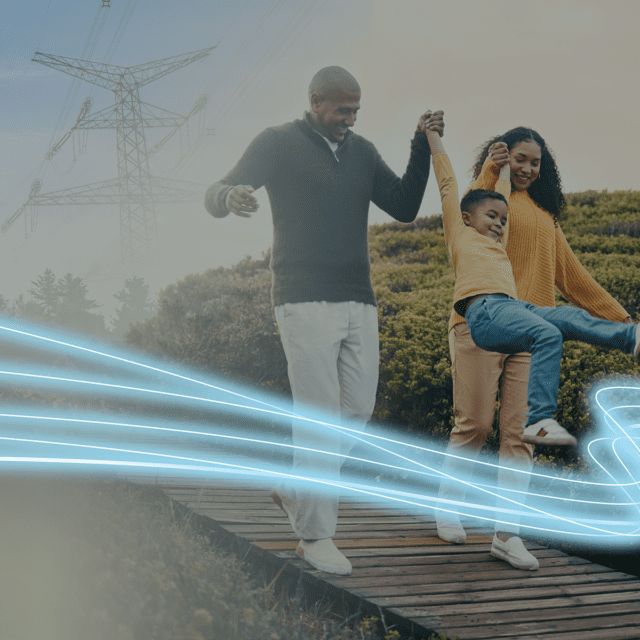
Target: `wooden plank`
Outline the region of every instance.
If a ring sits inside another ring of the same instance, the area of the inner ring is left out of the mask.
[[[380,556],[371,556],[370,550],[365,550],[367,555],[359,555],[357,550],[346,550],[350,557],[353,566],[362,567],[431,564],[439,564],[443,566],[438,569],[443,570],[446,566],[460,563],[479,564],[476,566],[489,570],[496,570],[501,567],[506,568],[505,564],[500,565],[488,559],[492,557],[486,552],[448,553],[441,548],[429,548],[419,555],[417,549],[401,550],[408,553],[396,555],[393,549],[380,549]],[[539,560],[541,567],[547,565],[553,559],[555,563],[561,563],[581,565],[590,564],[588,560],[581,558],[569,556],[558,550],[547,548],[536,549],[536,556]],[[457,545],[454,550],[462,550]]]
[[[255,512],[243,510],[227,510],[217,509],[214,503],[203,503],[197,507],[198,511],[220,522],[224,521],[249,524],[262,523],[288,523],[287,517],[281,510],[276,508],[270,513],[265,513],[256,518]],[[416,523],[416,519],[407,517],[388,517],[381,523],[379,519],[371,518],[353,518],[341,517],[336,529],[339,531],[346,526],[356,525],[362,528],[366,527],[389,528],[403,528],[407,525]],[[431,529],[435,532],[435,523],[432,528],[423,523],[419,526]],[[193,509],[192,503],[182,502],[186,506]]]
[[[603,585],[612,581],[617,583],[632,580],[633,576],[620,573],[607,573],[603,575],[597,574],[559,575],[543,577],[533,575],[520,578],[495,580],[493,581],[476,579],[479,574],[472,574],[476,580],[467,580],[449,581],[449,576],[442,576],[439,582],[432,581],[428,582],[421,576],[403,576],[385,578],[383,585],[371,586],[355,586],[351,580],[341,582],[342,588],[349,588],[362,597],[369,599],[385,597],[404,597],[407,593],[413,597],[423,595],[430,596],[437,593],[472,593],[484,590],[491,590],[500,592],[506,595],[504,590],[509,589],[511,598],[520,598],[525,591],[537,587],[557,587],[561,593],[561,585],[594,584]]]
[[[598,565],[588,564],[577,566],[567,564],[559,566],[543,567],[535,573],[524,574],[522,570],[514,569],[507,569],[489,572],[483,570],[483,565],[476,563],[475,567],[469,567],[465,564],[450,566],[438,566],[432,567],[423,565],[379,566],[367,568],[358,568],[351,576],[344,578],[343,584],[345,588],[357,588],[371,586],[382,580],[386,585],[390,579],[396,576],[406,576],[410,579],[414,578],[426,584],[457,581],[476,581],[481,579],[489,581],[495,586],[499,586],[500,580],[521,579],[534,582],[540,579],[552,579],[556,576],[587,575],[602,573],[610,573],[611,569]]]
[[[439,616],[496,612],[538,610],[545,608],[570,607],[591,604],[602,604],[610,602],[615,603],[632,601],[637,602],[639,598],[637,590],[621,591],[609,593],[598,593],[594,595],[584,595],[580,596],[551,598],[540,600],[520,600],[512,602],[475,602],[471,604],[448,604],[444,605],[438,604],[429,605],[428,614]],[[396,606],[389,609],[403,616],[419,622],[427,607],[402,607]]]
[[[281,524],[271,525],[257,525],[253,528],[245,525],[236,525],[229,523],[224,527],[232,533],[236,533],[248,540],[253,541],[261,546],[271,541],[277,541],[295,535],[290,525]],[[428,531],[416,530],[399,531],[396,527],[391,530],[377,530],[373,529],[366,532],[368,540],[379,539],[382,546],[384,540],[398,541],[396,546],[402,546],[401,541],[414,546],[418,544],[427,544],[441,546],[451,545],[432,534]],[[363,535],[362,526],[353,531],[338,531],[333,539],[338,547],[340,541],[345,543],[361,540]],[[489,551],[491,540],[483,536],[478,542],[484,543]],[[391,546],[396,545],[395,541]],[[351,546],[359,546],[355,544]]]
[[[426,545],[436,547],[440,547],[444,546],[451,547],[451,544],[435,536],[433,537],[423,537],[415,538],[411,537],[391,538],[353,538],[355,539],[334,538],[335,545],[340,549],[359,548],[357,549],[376,548],[384,548],[388,547],[393,548],[422,547]],[[290,548],[290,541],[258,541],[253,544],[264,550],[273,550],[286,548]],[[472,540],[472,542],[482,542],[486,543],[488,552],[490,548],[490,541],[483,536],[481,540]]]
[[[540,634],[519,636],[518,640],[630,640],[638,640],[640,637],[640,632],[637,626],[633,626],[616,629],[606,629],[606,635],[603,635],[603,631],[599,629],[588,631],[582,631],[563,633],[558,633],[554,632],[552,636]]]
[[[640,607],[636,607],[636,612],[625,615],[600,615],[597,619],[593,616],[581,618],[568,618],[550,621],[523,622],[515,624],[506,624],[477,627],[472,629],[453,626],[446,626],[447,634],[451,636],[461,635],[478,639],[510,637],[520,638],[525,635],[538,634],[554,634],[547,637],[551,640],[555,640],[561,632],[575,632],[579,630],[584,630],[588,631],[599,630],[602,638],[609,638],[609,631],[614,629],[635,626],[637,632],[640,628]]]
[[[391,534],[403,536],[405,532],[411,531],[414,538],[418,532],[427,537],[435,537],[435,530],[425,529],[424,523],[404,523],[401,528],[394,524],[376,522],[366,525],[366,533],[369,534],[374,531],[386,534]],[[285,532],[292,532],[291,526],[286,516],[275,523],[265,523],[261,518],[258,523],[250,524],[229,524],[227,528],[232,531],[241,535],[252,534],[258,532],[271,532],[279,530],[278,527]],[[363,531],[363,525],[359,523],[350,525],[343,523],[337,526],[334,539],[339,539],[344,536],[349,535],[362,535]]]
[[[494,589],[490,591],[467,591],[462,584],[459,589],[440,594],[410,595],[371,598],[371,601],[380,606],[389,607],[414,607],[418,605],[428,606],[446,604],[488,603],[498,601],[510,601],[514,595],[512,590]],[[518,591],[518,601],[535,599],[552,598],[556,596],[575,596],[593,594],[604,594],[608,592],[621,590],[640,592],[640,581],[635,580],[622,585],[615,583],[557,586],[523,588]],[[544,602],[539,602],[532,606],[544,606]]]
[[[616,603],[580,605],[569,607],[521,610],[512,612],[492,612],[463,615],[441,615],[442,622],[447,629],[471,627],[474,629],[473,633],[477,634],[480,628],[488,628],[498,625],[507,625],[522,622],[529,622],[552,621],[557,620],[606,617],[623,614],[640,612],[640,602],[635,599],[626,602]]]

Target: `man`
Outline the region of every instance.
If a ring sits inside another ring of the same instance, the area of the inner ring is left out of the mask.
[[[236,166],[220,181],[210,187],[205,197],[205,208],[215,217],[225,217],[229,212],[248,218],[258,207],[253,191],[265,185],[270,199],[274,229],[271,264],[273,276],[272,295],[276,318],[288,364],[295,413],[308,415],[310,406],[348,422],[349,429],[363,430],[373,411],[378,379],[378,326],[375,299],[369,275],[368,214],[370,201],[399,221],[410,222],[417,217],[429,174],[430,152],[425,132],[417,128],[412,142],[410,161],[402,180],[391,171],[370,142],[351,132],[360,106],[360,88],[354,77],[340,66],[321,69],[312,79],[309,89],[310,109],[301,120],[266,129],[253,140]],[[333,544],[338,512],[338,495],[321,484],[314,490],[285,483],[272,491],[273,500],[285,511],[300,541],[296,554],[320,570],[338,574],[351,574],[351,563]],[[342,462],[354,443],[353,438],[330,427],[320,427],[304,420],[293,420],[294,475],[338,481]],[[442,111],[433,113],[429,122],[430,129],[443,133]],[[424,127],[426,113],[417,125]],[[311,452],[307,449],[319,449],[326,453]]]

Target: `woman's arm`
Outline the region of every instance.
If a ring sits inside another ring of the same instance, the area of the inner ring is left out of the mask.
[[[579,261],[571,249],[561,229],[558,226],[555,230],[556,258],[555,285],[565,298],[575,305],[588,311],[591,315],[605,320],[630,322],[629,314],[617,301],[598,284]]]
[[[510,167],[507,154],[507,158],[500,167],[499,176],[494,188],[494,190],[504,196],[508,204],[511,192]],[[502,246],[506,250],[509,232],[509,220],[507,216],[507,223],[505,226],[501,242]]]

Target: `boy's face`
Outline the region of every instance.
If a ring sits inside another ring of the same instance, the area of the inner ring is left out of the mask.
[[[463,221],[467,226],[471,226],[482,235],[493,239],[498,242],[502,239],[507,221],[507,205],[501,200],[487,198],[476,205],[474,213],[462,212]]]

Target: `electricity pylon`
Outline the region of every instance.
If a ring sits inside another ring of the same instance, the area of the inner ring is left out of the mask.
[[[33,60],[115,92],[115,105],[89,115],[88,111],[78,119],[74,129],[116,129],[118,177],[110,180],[43,194],[33,190],[26,204],[33,206],[42,205],[71,205],[118,204],[120,212],[120,228],[122,263],[132,274],[149,256],[149,248],[157,236],[154,203],[180,202],[201,200],[203,196],[199,189],[194,192],[194,185],[186,182],[153,176],[150,171],[145,133],[145,127],[179,127],[206,104],[206,95],[200,98],[188,116],[182,116],[140,101],[139,88],[207,55],[216,47],[204,49],[132,67],[125,67],[36,52]]]

